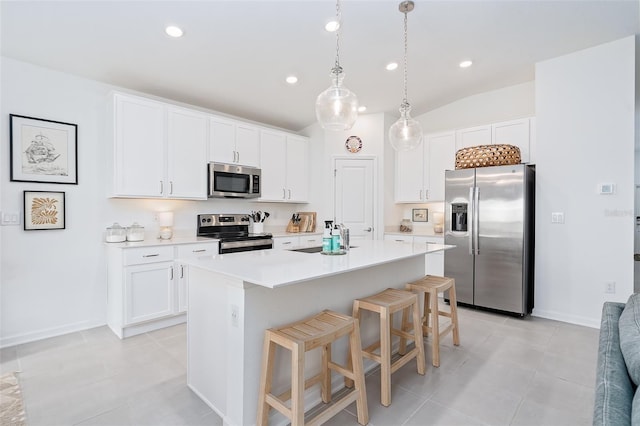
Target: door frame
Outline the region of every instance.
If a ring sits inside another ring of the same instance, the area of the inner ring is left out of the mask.
[[[373,240],[381,239],[383,235],[384,227],[382,223],[383,215],[381,211],[382,207],[379,202],[382,194],[379,194],[379,166],[378,157],[373,155],[360,155],[356,156],[334,155],[331,161],[333,181],[332,192],[332,209],[334,224],[336,220],[336,195],[337,175],[336,173],[338,160],[353,160],[372,161],[373,165],[373,183],[372,187],[373,195]]]

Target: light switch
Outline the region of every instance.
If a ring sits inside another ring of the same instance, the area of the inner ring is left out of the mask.
[[[564,224],[564,213],[562,212],[552,212],[551,221],[551,223],[562,224]]]
[[[614,194],[615,190],[615,185],[612,183],[602,183],[604,184],[599,184],[598,187],[599,194],[604,195],[609,195]]]
[[[1,217],[1,225],[4,226],[20,225],[20,216],[19,212],[2,212]]]

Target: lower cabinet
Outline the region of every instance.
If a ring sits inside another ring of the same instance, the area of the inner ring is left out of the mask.
[[[425,243],[444,244],[444,237],[432,237],[407,235],[389,234],[385,234],[384,239],[388,241],[393,241],[398,243],[427,244]],[[444,276],[444,251],[436,252],[425,255],[425,270],[426,274],[438,276]]]
[[[181,323],[186,321],[188,282],[188,267],[177,260],[202,255],[217,254],[217,242],[205,243],[140,247],[107,247],[108,271],[108,288],[107,321],[109,326],[118,337],[123,338]]]

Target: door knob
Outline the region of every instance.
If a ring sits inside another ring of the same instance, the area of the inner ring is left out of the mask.
[[[366,228],[363,230],[366,232],[371,232],[372,230],[372,228],[370,227]]]

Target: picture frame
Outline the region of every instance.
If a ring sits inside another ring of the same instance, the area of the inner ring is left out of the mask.
[[[412,221],[415,222],[428,222],[428,209],[412,209]]]
[[[55,191],[29,191],[25,190],[23,193],[24,205],[24,218],[23,222],[25,231],[36,230],[66,229],[65,206],[65,192]]]
[[[77,125],[75,124],[18,115],[10,114],[10,181],[67,184],[78,184],[77,171],[78,167],[77,150]]]

